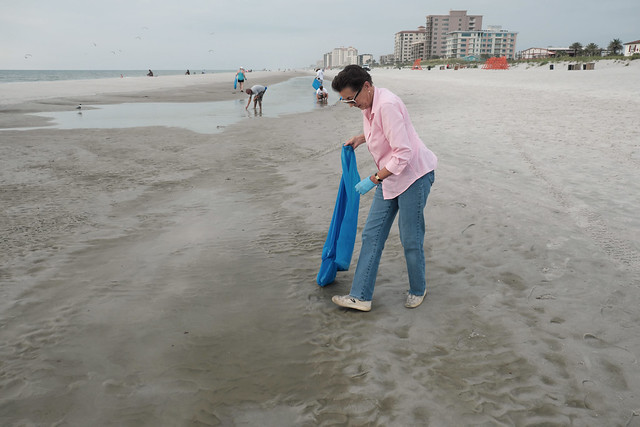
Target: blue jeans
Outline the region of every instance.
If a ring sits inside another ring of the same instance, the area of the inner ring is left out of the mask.
[[[387,238],[396,215],[399,213],[398,225],[400,237],[404,250],[408,273],[410,288],[409,292],[414,295],[423,295],[426,289],[424,245],[425,226],[424,211],[429,193],[435,177],[434,170],[417,180],[404,192],[394,199],[384,200],[381,185],[377,186],[373,200],[362,235],[362,245],[351,289],[350,296],[366,301],[372,300],[376,277],[381,256]]]

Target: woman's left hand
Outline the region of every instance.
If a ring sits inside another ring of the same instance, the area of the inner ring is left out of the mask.
[[[370,177],[366,177],[358,183],[355,187],[356,191],[362,195],[366,194],[369,191],[377,185],[372,181],[371,181]]]

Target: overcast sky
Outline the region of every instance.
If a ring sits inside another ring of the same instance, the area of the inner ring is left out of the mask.
[[[377,61],[380,55],[393,53],[394,33],[403,30],[411,30],[425,24],[426,15],[446,14],[451,10],[467,10],[469,14],[483,15],[483,26],[500,25],[506,30],[518,32],[517,51],[532,47],[566,47],[575,42],[585,45],[592,42],[604,48],[616,37],[624,43],[640,39],[640,1],[636,0],[439,0],[327,0],[321,1],[293,0],[102,0],[0,0],[0,69],[235,69],[241,65],[255,69],[279,69],[305,67],[313,64],[332,48],[353,46],[361,53],[372,53]]]

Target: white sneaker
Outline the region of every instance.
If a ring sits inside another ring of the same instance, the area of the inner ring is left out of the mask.
[[[426,294],[426,290],[425,293],[421,296],[417,296],[410,293],[408,294],[405,305],[406,308],[415,308],[422,304]]]
[[[339,296],[337,295],[332,297],[332,301],[339,306],[367,312],[371,310],[371,301],[363,301],[353,297],[349,295]]]

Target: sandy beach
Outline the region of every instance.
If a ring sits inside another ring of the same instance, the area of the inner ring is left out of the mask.
[[[392,90],[404,100],[420,137],[440,159],[426,211],[427,299],[417,310],[403,308],[408,282],[396,225],[383,252],[371,313],[353,312],[333,305],[331,295],[348,293],[359,251],[359,235],[351,268],[323,289],[315,281],[340,179],[340,147],[347,138],[361,132],[361,111],[340,104],[332,92],[327,108],[275,118],[252,117],[212,135],[176,128],[0,130],[0,426],[193,426],[465,425],[640,426],[640,126],[640,60],[625,64],[600,61],[592,72],[520,66],[510,70],[373,70],[373,84]],[[230,89],[230,74],[69,82],[11,83],[0,85],[0,129],[47,125],[46,119],[29,113],[73,110],[75,106],[138,102],[193,102],[247,98]],[[312,72],[250,73],[250,83],[273,84]],[[376,171],[365,146],[355,151],[361,176]],[[359,223],[362,228],[372,197],[361,197]]]

